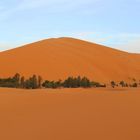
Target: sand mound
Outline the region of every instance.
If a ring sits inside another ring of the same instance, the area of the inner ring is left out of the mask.
[[[52,80],[64,79],[68,76],[78,76],[76,75],[86,76],[92,80],[103,82],[107,82],[111,80],[127,80],[135,78],[140,80],[140,55],[136,54],[132,54],[113,49],[100,45],[76,39],[70,38],[59,38],[57,39],[49,39],[37,42],[7,51],[1,52],[0,55],[0,77],[4,77],[11,76],[17,72],[23,75],[28,76],[34,74],[38,74],[47,79]]]

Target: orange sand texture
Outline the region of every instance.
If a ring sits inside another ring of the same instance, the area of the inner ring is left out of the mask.
[[[28,76],[35,74],[41,75],[45,79],[52,80],[56,80],[63,79],[69,76],[76,76],[80,75],[82,76],[86,76],[92,80],[100,82],[109,82],[112,80],[118,81],[123,80],[128,81],[134,78],[140,81],[140,55],[135,54],[131,54],[113,49],[103,46],[76,39],[70,38],[59,38],[57,39],[49,39],[38,42],[21,47],[11,50],[3,52],[0,52],[0,77],[13,76],[17,72],[23,75]]]
[[[29,90],[0,88],[0,140],[140,140],[140,88],[128,88],[118,89],[120,88],[113,89],[109,88],[101,89],[49,89]],[[75,39],[71,38],[59,38],[57,39],[50,39],[38,42],[4,52],[0,52],[0,77],[6,77],[11,76],[18,72],[23,75],[28,76],[35,74],[41,75],[44,79],[53,80],[63,79],[69,76],[78,76],[76,75],[86,76],[92,80],[103,82],[108,82],[112,80],[123,80],[128,81],[134,78],[140,80],[140,54],[132,54],[120,51],[103,46]]]
[[[0,92],[0,140],[140,140],[140,89],[100,89],[72,89],[40,90],[32,90],[2,89],[1,87]]]

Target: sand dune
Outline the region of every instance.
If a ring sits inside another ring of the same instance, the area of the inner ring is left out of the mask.
[[[139,88],[122,88],[110,89],[112,88],[98,89],[53,89],[32,90],[12,89],[0,88],[0,139],[3,140],[77,140],[140,140],[140,99]],[[103,82],[108,82],[112,80],[124,80],[129,81],[133,79],[140,79],[140,54],[132,54],[96,44],[91,43],[84,41],[71,38],[59,38],[57,39],[49,39],[37,42],[14,49],[2,52],[0,52],[0,77],[4,77],[11,76],[18,72],[19,73],[26,76],[30,76],[33,74],[38,74],[47,79],[52,80],[64,79],[68,76],[78,76],[76,75],[86,76],[92,80]]]
[[[36,90],[0,89],[0,139],[3,140],[95,140],[140,140],[140,98],[139,89],[135,89],[76,89]]]
[[[86,76],[92,80],[103,82],[107,82],[111,80],[125,80],[127,81],[134,78],[140,79],[140,55],[136,54],[132,54],[96,44],[95,44],[80,40],[71,38],[59,38],[55,39],[49,39],[37,42],[27,45],[11,50],[0,53],[0,77],[4,77],[11,76],[17,72],[23,75],[28,76],[34,74],[38,74],[46,79],[53,80],[63,79],[69,76],[78,76],[76,75]]]

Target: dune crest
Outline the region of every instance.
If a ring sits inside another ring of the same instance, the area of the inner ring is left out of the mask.
[[[0,77],[4,77],[11,76],[18,72],[19,73],[26,76],[30,76],[33,74],[37,74],[49,80],[54,80],[63,79],[69,76],[76,76],[80,75],[82,76],[86,76],[92,80],[103,82],[108,82],[112,80],[123,80],[128,81],[134,79],[140,80],[140,54],[133,54],[117,50],[111,48],[81,40],[77,39],[69,38],[63,38],[56,38],[48,39],[37,42],[30,44],[14,49],[6,51],[0,53]]]

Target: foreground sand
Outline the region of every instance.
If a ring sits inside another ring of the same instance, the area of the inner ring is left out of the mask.
[[[111,89],[72,89],[50,90],[27,90],[5,89],[0,88],[0,140],[140,140],[140,89],[119,89],[115,90]]]

